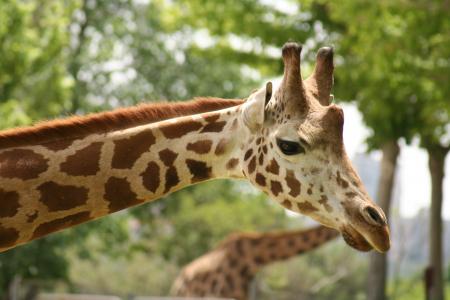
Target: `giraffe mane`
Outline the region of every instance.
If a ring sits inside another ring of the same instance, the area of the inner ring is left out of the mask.
[[[33,126],[21,127],[0,131],[0,149],[38,144],[43,144],[63,139],[67,140],[80,138],[90,134],[101,133],[124,129],[178,117],[218,110],[242,104],[244,100],[238,99],[226,99],[205,97],[183,102],[146,103],[131,107],[125,108],[120,108],[112,111],[89,114],[85,116],[73,116],[66,118],[40,122]]]

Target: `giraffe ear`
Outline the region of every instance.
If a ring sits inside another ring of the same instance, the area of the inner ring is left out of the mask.
[[[272,96],[272,83],[268,82],[265,87],[257,91],[251,95],[243,105],[243,111],[242,116],[244,124],[253,132],[257,130],[263,126],[265,115],[265,108],[267,104],[270,100]]]

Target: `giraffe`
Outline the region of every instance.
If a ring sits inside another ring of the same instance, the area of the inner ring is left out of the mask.
[[[221,243],[218,247],[194,260],[183,268],[173,284],[172,292],[175,296],[190,297],[208,297],[231,298],[238,300],[248,299],[249,286],[257,272],[270,263],[286,260],[290,258],[313,250],[338,236],[339,232],[321,225],[305,230],[287,231],[263,233],[248,233],[232,234]]]
[[[54,232],[110,214],[129,207],[160,198],[186,186],[217,178],[235,178],[246,179],[286,208],[311,217],[322,224],[340,231],[348,245],[362,251],[376,250],[384,253],[390,246],[390,234],[385,214],[370,198],[346,155],[342,135],[344,118],[342,109],[330,102],[333,79],[333,49],[325,47],[318,50],[314,72],[304,81],[300,73],[300,61],[301,45],[287,42],[282,49],[284,72],[282,82],[273,88],[271,81],[253,93],[245,100],[207,98],[187,103],[163,104],[150,104],[80,117],[42,122],[34,126],[0,131],[0,252]]]

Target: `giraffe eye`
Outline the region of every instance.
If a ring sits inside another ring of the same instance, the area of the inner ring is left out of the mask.
[[[293,155],[301,153],[305,153],[305,149],[300,145],[300,143],[285,140],[277,139],[277,144],[281,151],[286,155]]]

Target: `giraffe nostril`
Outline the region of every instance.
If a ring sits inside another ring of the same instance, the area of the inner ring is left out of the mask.
[[[367,206],[363,211],[365,217],[367,221],[375,225],[383,226],[386,225],[386,220],[384,216],[375,208],[371,206]]]

